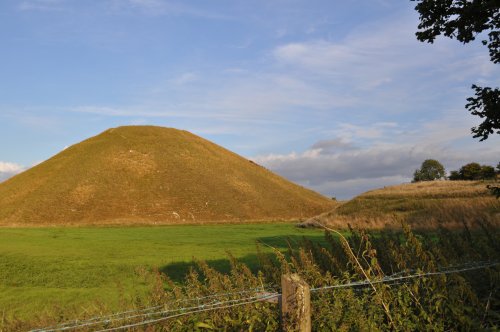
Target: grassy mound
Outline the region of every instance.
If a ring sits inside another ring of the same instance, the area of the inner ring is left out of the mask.
[[[495,226],[500,226],[500,201],[490,194],[486,187],[486,183],[481,181],[430,181],[392,186],[367,192],[337,207],[333,210],[314,218],[319,221],[338,228],[346,228],[348,223],[356,227],[376,229],[398,226],[402,220],[415,228],[430,229],[438,227],[457,228],[462,228],[464,223],[471,227],[475,227],[478,221],[485,221]]]
[[[221,221],[287,219],[309,217],[332,208],[334,203],[325,197],[285,180],[262,167],[221,147],[188,132],[174,129],[150,126],[130,126],[110,129],[96,136],[70,147],[46,161],[0,184],[0,225],[35,225],[167,223],[196,223],[206,221]]]

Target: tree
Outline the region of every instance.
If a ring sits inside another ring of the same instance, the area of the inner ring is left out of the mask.
[[[464,180],[477,180],[481,179],[481,166],[477,163],[473,162],[465,165],[461,167],[459,171],[460,177]]]
[[[482,40],[482,44],[488,47],[490,59],[495,64],[500,63],[500,0],[420,0],[414,9],[419,13],[420,22],[416,34],[418,41],[433,43],[437,36],[442,35],[459,41],[465,44],[475,40],[479,33],[487,33],[487,39]],[[481,124],[471,129],[474,138],[480,138],[480,141],[486,140],[492,133],[500,134],[500,88],[481,87],[475,84],[471,86],[475,93],[475,97],[468,98],[465,106],[468,111],[484,120]]]
[[[457,180],[461,180],[462,179],[460,174],[459,171],[453,170],[455,171],[451,171],[449,176],[448,179],[453,181]]]
[[[423,162],[420,169],[416,170],[415,169],[413,182],[426,181],[430,181],[440,179],[445,176],[445,170],[442,164],[436,160],[428,159]]]
[[[494,134],[495,129],[497,134],[500,134],[500,89],[492,89],[488,87],[483,88],[473,84],[472,87],[476,92],[476,97],[471,97],[467,98],[468,103],[466,104],[466,108],[474,115],[478,116],[485,119],[481,124],[471,129],[474,138],[480,138],[480,141],[486,140],[490,134]]]
[[[481,179],[486,180],[490,180],[495,178],[496,176],[495,168],[491,166],[486,165],[482,165],[481,168]]]

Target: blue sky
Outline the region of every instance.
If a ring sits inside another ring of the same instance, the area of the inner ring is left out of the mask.
[[[498,86],[499,68],[489,61],[487,50],[479,41],[467,45],[441,38],[432,45],[417,42],[414,35],[418,21],[413,2],[396,0],[313,1],[309,0],[222,1],[114,0],[3,0],[0,4],[0,181],[48,158],[64,148],[112,127],[134,124],[149,124],[186,129],[255,161],[292,180],[329,196],[347,198],[369,189],[409,181],[415,168],[426,158],[439,159],[449,171],[471,161],[495,165],[500,161],[500,138],[496,135],[483,143],[471,137],[469,128],[480,123],[464,109],[465,97],[472,95],[471,83]]]

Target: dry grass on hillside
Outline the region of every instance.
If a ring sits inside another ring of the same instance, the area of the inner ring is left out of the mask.
[[[487,222],[498,227],[500,226],[500,201],[490,194],[486,187],[487,183],[480,181],[434,181],[406,184],[388,187],[367,192],[313,219],[337,228],[346,228],[348,224],[355,227],[377,229],[388,227],[398,227],[403,220],[414,228],[425,229],[430,229],[438,227],[455,228],[461,228],[465,222],[470,227],[477,227],[478,221]]]

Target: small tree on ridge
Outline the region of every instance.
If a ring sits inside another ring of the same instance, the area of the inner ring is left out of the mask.
[[[421,165],[420,169],[415,170],[414,175],[413,182],[426,181],[431,181],[439,179],[445,177],[445,169],[442,164],[438,161],[433,159],[427,159]]]

